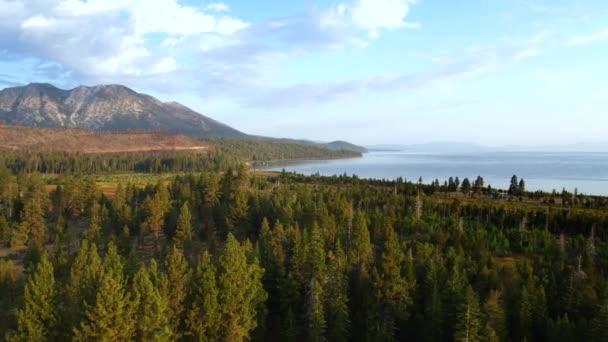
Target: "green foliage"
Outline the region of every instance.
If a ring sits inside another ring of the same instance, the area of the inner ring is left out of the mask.
[[[323,288],[320,282],[313,278],[310,284],[308,299],[308,311],[307,315],[308,323],[308,335],[307,340],[313,342],[322,342],[326,341],[325,335],[326,329],[326,325],[323,301],[324,294],[323,293]]]
[[[240,139],[218,138],[207,140],[217,149],[223,153],[241,158],[248,161],[275,161],[279,160],[316,159],[331,159],[360,157],[361,153],[345,150],[335,150],[310,144],[305,144],[286,141],[274,141],[258,139]]]
[[[186,335],[192,337],[198,341],[215,341],[220,339],[220,326],[222,318],[218,302],[218,291],[216,276],[216,270],[208,253],[204,252],[198,262],[196,270],[193,277],[191,305],[187,314],[186,327]]]
[[[99,286],[92,305],[87,305],[85,315],[79,326],[74,329],[73,341],[125,341],[130,340],[134,337],[135,323],[134,319],[135,309],[134,304],[124,288],[122,283],[113,278],[108,274],[103,273],[99,282]]]
[[[454,337],[454,341],[461,342],[468,342],[483,341],[481,316],[477,296],[470,285],[466,290],[464,295],[465,295],[457,313],[457,323]]]
[[[57,319],[56,308],[56,298],[55,281],[53,271],[53,267],[45,253],[44,253],[34,272],[25,285],[24,296],[24,307],[18,311],[17,317],[18,327],[17,332],[9,337],[9,341],[45,341],[53,338],[55,333],[54,329],[54,325]]]
[[[177,225],[176,233],[174,238],[174,242],[179,245],[183,245],[184,242],[190,241],[193,239],[192,222],[191,224],[192,218],[187,202],[182,205],[180,210]]]
[[[133,280],[132,291],[136,308],[134,313],[135,321],[135,340],[140,341],[169,341],[172,339],[168,313],[169,309],[167,299],[153,281],[150,273],[147,268],[142,265],[135,275]]]
[[[244,168],[198,174],[164,175],[156,177],[157,183],[118,185],[113,196],[105,196],[95,188],[94,177],[59,177],[49,203],[38,176],[4,177],[0,166],[0,227],[3,216],[13,238],[21,222],[53,222],[51,234],[36,235],[24,225],[23,244],[28,246],[26,251],[6,249],[0,258],[0,336],[12,331],[11,338],[19,340],[25,330],[52,332],[41,340],[125,341],[130,340],[223,341],[281,341],[318,340],[337,341],[456,340],[473,341],[543,341],[606,340],[606,304],[608,279],[608,212],[601,197],[562,194],[553,205],[548,194],[519,193],[517,199],[474,184],[467,196],[456,193],[444,196],[451,184],[414,184],[404,181],[363,180],[346,176],[326,177],[293,175],[253,176]],[[25,310],[43,312],[50,307],[52,320],[30,320]],[[40,281],[44,264],[52,266],[55,285]],[[52,290],[54,300],[34,307],[39,295]],[[453,178],[451,188],[467,192],[468,184]],[[76,241],[93,226],[98,233],[87,235],[97,241]],[[104,175],[106,181],[125,178]],[[52,257],[42,256],[52,250]]]
[[[191,271],[183,254],[174,246],[172,246],[165,261],[165,267],[167,278],[167,291],[168,313],[169,321],[172,331],[172,335],[176,338],[181,337],[184,328],[183,323],[185,319],[184,315],[186,311],[186,298],[191,279]]]
[[[219,290],[218,301],[221,314],[220,333],[223,341],[242,341],[256,326],[256,310],[261,301],[265,300],[265,291],[262,284],[263,269],[260,268],[257,259],[248,262],[245,247],[240,245],[233,235],[229,233],[224,250],[219,260],[218,268],[219,272],[218,283]]]

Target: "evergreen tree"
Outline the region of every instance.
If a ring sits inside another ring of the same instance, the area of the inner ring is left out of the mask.
[[[74,331],[73,341],[129,341],[133,339],[135,327],[134,315],[135,304],[125,290],[121,283],[108,274],[103,273],[99,282],[99,287],[92,305],[87,305],[84,319]]]
[[[472,187],[469,179],[465,177],[462,183],[461,189],[462,193],[467,194],[469,194],[471,191]]]
[[[511,179],[510,184],[508,191],[509,194],[512,195],[518,195],[519,193],[519,186],[518,179],[516,175],[513,175]]]
[[[191,241],[193,239],[192,222],[192,217],[190,213],[189,207],[187,202],[181,207],[177,223],[177,227],[174,239],[174,242],[180,246],[185,242]]]
[[[143,230],[152,234],[154,238],[156,251],[158,253],[160,246],[160,239],[165,220],[165,216],[170,207],[169,196],[166,192],[166,187],[162,184],[158,186],[157,194],[147,197],[143,204],[143,207],[146,213],[146,218],[142,225]]]
[[[85,303],[94,303],[96,296],[96,288],[102,274],[102,262],[97,252],[97,248],[95,244],[89,244],[85,239],[80,243],[80,248],[71,267],[66,288],[66,302],[67,302],[65,322],[69,327],[77,326],[83,317],[86,308]],[[71,328],[66,328],[62,330],[71,332]]]
[[[454,338],[455,341],[460,342],[469,342],[482,341],[481,329],[482,327],[479,306],[477,296],[470,285],[466,290],[464,299],[457,314],[457,323]]]
[[[259,267],[257,260],[248,263],[245,248],[241,246],[233,235],[229,233],[224,250],[219,261],[219,276],[218,280],[219,288],[218,300],[221,314],[221,328],[222,340],[229,342],[241,341],[247,338],[249,334],[256,326],[256,310],[259,304],[258,300],[264,297],[259,294],[264,291],[262,284],[263,269]]]
[[[408,315],[407,307],[411,304],[410,289],[413,284],[408,284],[402,273],[404,256],[399,244],[396,234],[391,224],[385,221],[381,238],[380,255],[372,277],[375,296],[378,306],[377,321],[375,325],[378,329],[376,338],[384,340],[393,338],[399,321],[407,319]]]
[[[90,215],[89,226],[87,230],[84,235],[85,239],[91,242],[99,243],[101,240],[101,207],[97,201],[93,201],[93,203],[90,209]]]
[[[204,252],[198,264],[193,278],[192,293],[192,304],[190,309],[187,314],[186,325],[186,334],[198,341],[216,341],[220,340],[220,326],[222,318],[218,302],[218,290],[216,278],[216,270],[212,263],[211,258],[208,252]]]
[[[432,280],[430,294],[425,307],[425,336],[427,341],[440,341],[442,336],[443,314],[443,310],[440,291],[436,280]]]
[[[484,187],[484,181],[483,177],[479,176],[478,176],[475,181],[474,184],[474,189],[475,193],[481,193]]]
[[[55,289],[55,282],[52,265],[49,261],[46,253],[43,253],[34,273],[30,276],[25,286],[24,295],[24,307],[18,311],[17,315],[18,329],[16,334],[10,336],[9,341],[41,341],[52,340],[55,333],[54,329],[54,325],[57,319],[55,305],[56,294]]]
[[[103,272],[106,274],[104,275],[113,278],[117,282],[122,284],[124,282],[123,269],[123,263],[121,258],[113,241],[109,241],[107,248],[106,253],[103,260]]]
[[[531,300],[526,287],[524,286],[521,291],[519,306],[519,328],[518,330],[522,339],[531,339],[532,321],[532,305]]]
[[[373,260],[372,247],[370,239],[370,234],[367,225],[366,219],[363,213],[357,212],[354,217],[352,239],[351,238],[350,261],[359,269],[367,269]]]
[[[310,284],[310,292],[308,296],[308,336],[307,341],[316,342],[322,342],[326,341],[325,335],[326,327],[326,323],[324,314],[323,297],[323,288],[320,282],[313,278]]]
[[[186,301],[185,302],[188,291],[188,287],[191,279],[191,273],[185,258],[181,252],[174,246],[172,246],[166,259],[165,266],[167,277],[167,291],[168,311],[167,313],[173,334],[174,338],[180,338],[182,334]]]
[[[20,223],[15,226],[11,241],[11,246],[21,246],[28,243],[30,241],[35,241],[39,244],[45,243],[46,231],[46,226],[44,220],[44,210],[40,201],[35,197],[27,198],[23,209],[21,213],[21,218]]]
[[[348,303],[348,282],[345,271],[347,260],[338,240],[335,254],[331,254],[329,258],[328,273],[328,277],[325,294],[327,325],[327,336],[330,341],[349,341],[350,333],[350,319]]]
[[[504,308],[503,303],[501,296],[501,292],[497,291],[492,291],[489,295],[484,304],[483,310],[487,319],[487,324],[501,341],[506,339],[506,320]]]
[[[135,339],[139,341],[168,341],[172,339],[168,316],[168,305],[166,299],[162,295],[161,291],[157,288],[151,278],[151,275],[146,268],[142,265],[139,270],[135,275],[133,281],[133,296],[137,304],[135,312],[136,325],[135,334]]]
[[[323,237],[321,229],[317,224],[314,224],[310,234],[310,241],[307,252],[308,258],[308,265],[310,273],[310,276],[318,281],[324,281],[325,275],[325,269],[326,267],[325,262],[326,256]]]

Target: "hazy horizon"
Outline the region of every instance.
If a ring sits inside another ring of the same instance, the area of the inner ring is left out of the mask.
[[[148,7],[145,1],[92,0],[14,1],[0,0],[0,36],[4,43],[0,51],[0,88],[44,81],[63,88],[87,85],[118,83],[166,101],[176,101],[249,134],[328,141],[344,140],[363,145],[388,144],[418,144],[436,141],[460,141],[493,146],[516,145],[535,146],[606,142],[605,85],[608,74],[608,24],[608,8],[600,1],[578,2],[479,0],[457,5],[427,0],[363,0],[287,2],[266,0],[262,5],[244,1],[206,2],[162,0]]]

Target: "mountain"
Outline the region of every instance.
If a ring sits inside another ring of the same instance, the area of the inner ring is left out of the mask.
[[[366,153],[369,151],[364,147],[360,146],[350,143],[343,141],[336,141],[328,143],[324,142],[317,142],[309,140],[301,139],[277,138],[272,138],[260,136],[249,136],[248,139],[254,140],[271,142],[278,143],[296,144],[303,145],[319,147],[324,148],[335,151],[343,151],[354,152],[358,154]]]
[[[48,127],[62,127],[98,130],[123,130],[132,129],[170,131],[195,137],[246,137],[244,133],[198,113],[180,104],[174,102],[164,103],[146,94],[141,94],[121,85],[80,86],[70,90],[63,90],[49,84],[32,83],[22,87],[7,88],[0,91],[0,119],[8,123],[16,123],[20,125]]]
[[[205,151],[211,148],[208,144],[200,140],[174,133],[137,131],[94,131],[78,129],[32,127],[22,126],[12,126],[0,125],[0,150],[43,152],[64,152],[95,153],[137,152],[152,151]]]
[[[323,145],[333,150],[343,150],[356,152],[361,153],[366,153],[369,151],[364,147],[358,146],[348,142],[342,141],[336,141],[325,144]]]

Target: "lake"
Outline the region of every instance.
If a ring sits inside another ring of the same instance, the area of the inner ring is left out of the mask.
[[[431,153],[418,153],[395,151],[371,152],[360,158],[322,161],[294,161],[275,163],[263,168],[273,171],[285,170],[304,174],[319,174],[328,176],[340,174],[356,175],[362,178],[391,179],[402,177],[415,182],[421,177],[424,183],[430,183],[437,178],[442,183],[450,177],[459,177],[461,181],[466,177],[473,181],[479,174],[484,178],[486,187],[490,183],[494,188],[507,189],[512,175],[525,179],[527,190],[561,191],[563,187],[572,192],[576,187],[580,193],[602,195],[608,195],[608,153],[532,152],[494,152],[449,154]]]

